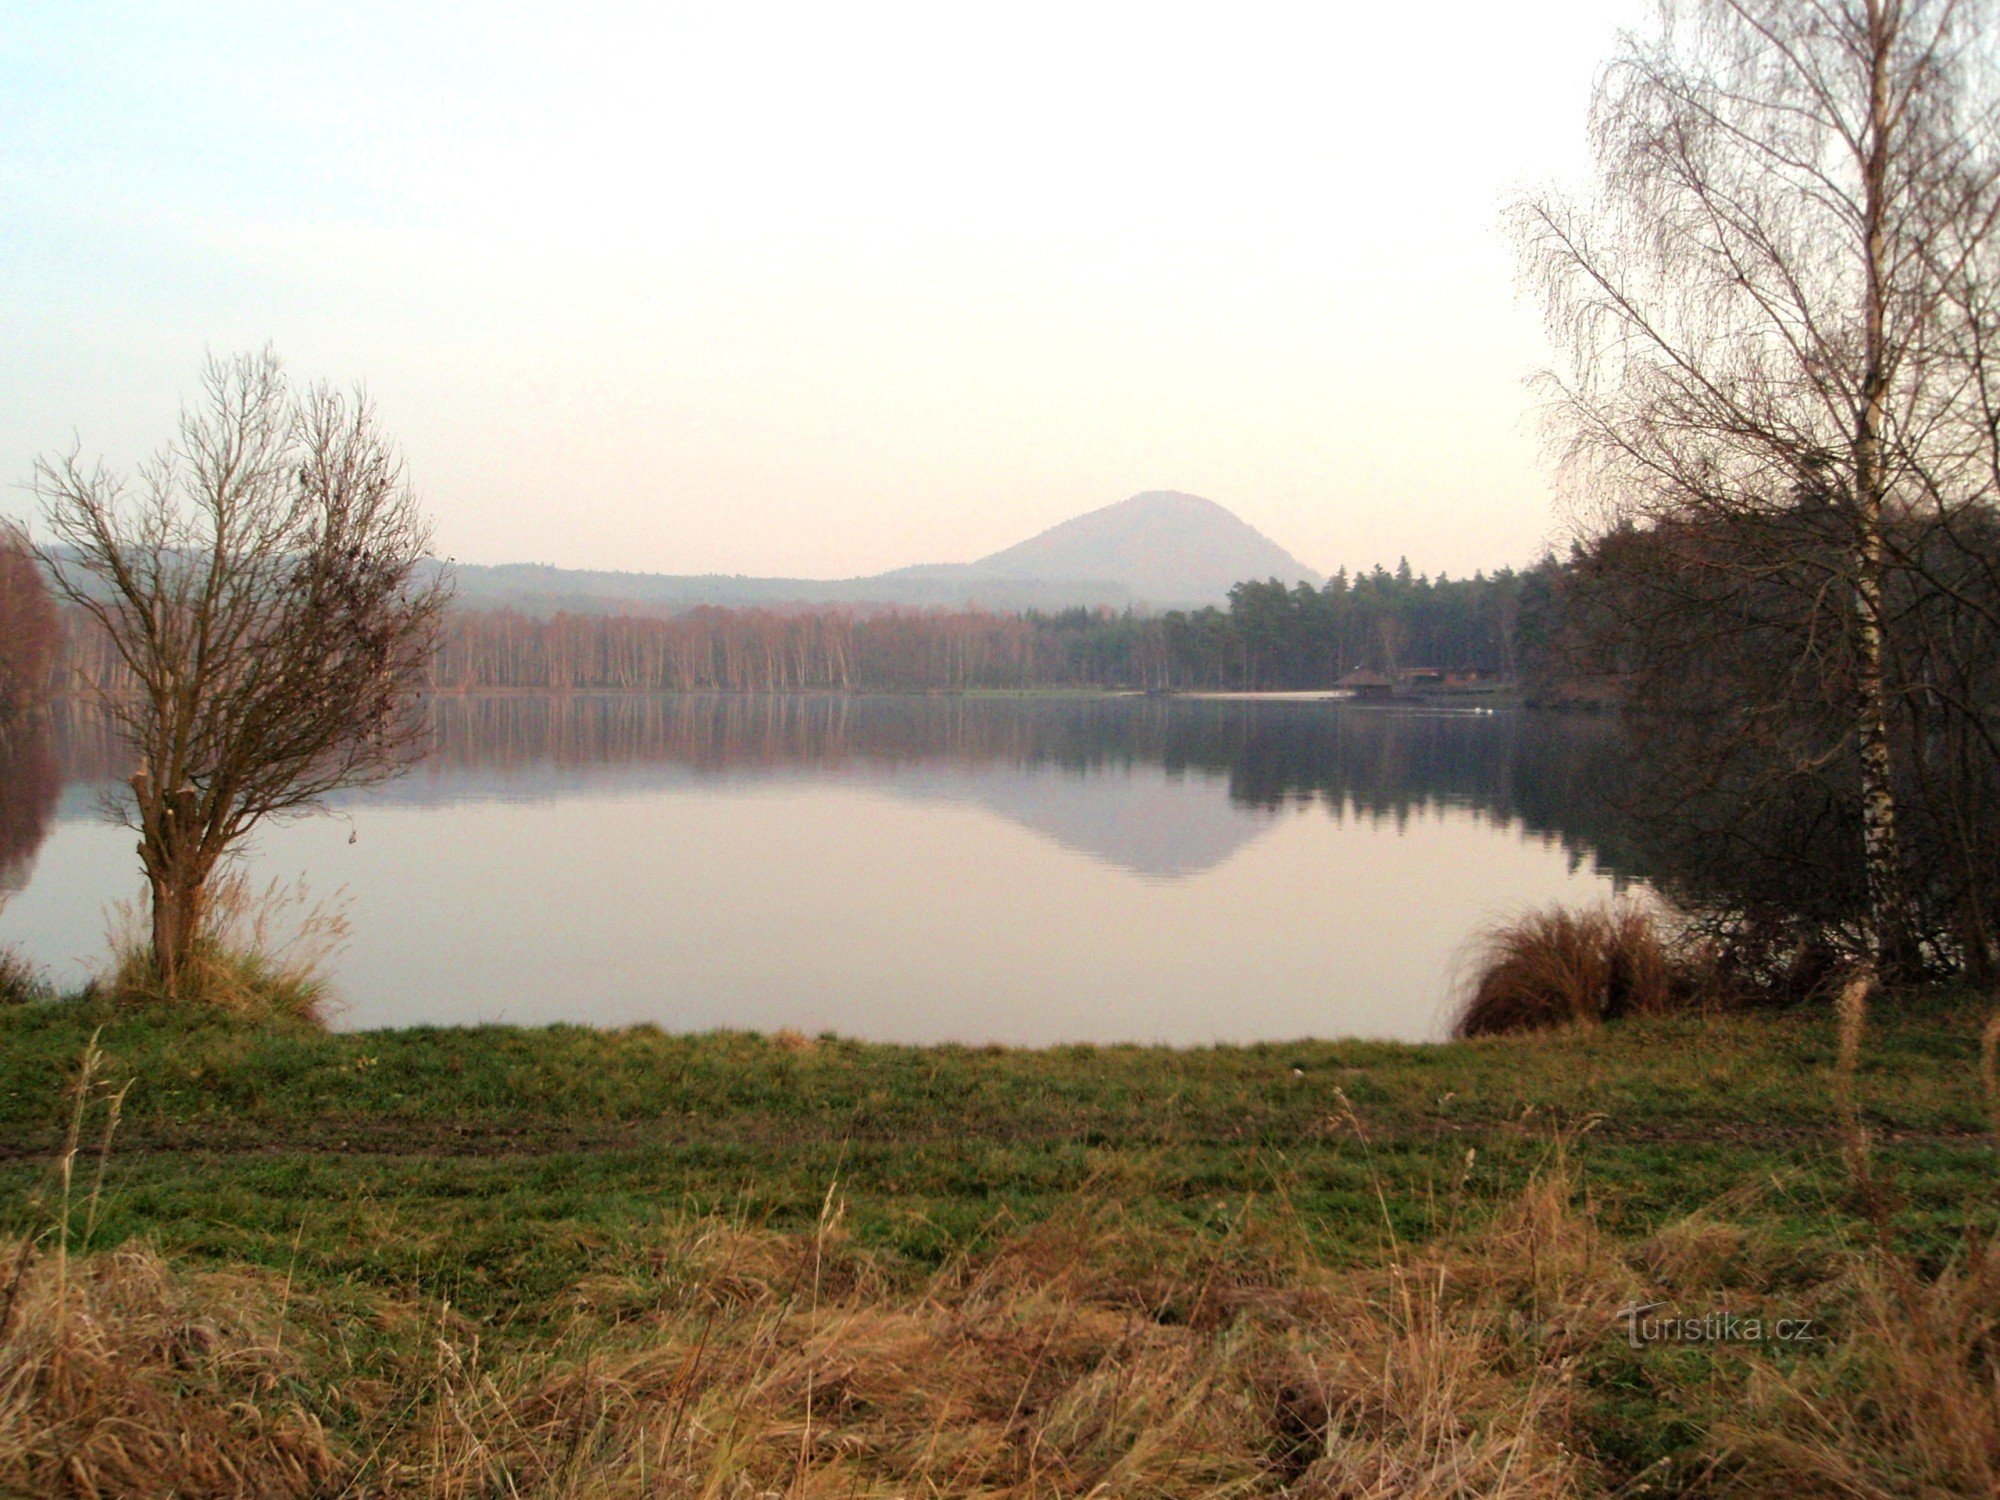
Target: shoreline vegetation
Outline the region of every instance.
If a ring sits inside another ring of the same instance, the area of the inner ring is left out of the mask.
[[[1658,1015],[1529,1035],[1427,1045],[1306,1041],[1212,1048],[899,1046],[803,1036],[497,1028],[330,1034],[304,1024],[66,1000],[0,1010],[9,1066],[0,1124],[0,1487],[45,1494],[1022,1495],[1990,1494],[2000,1458],[1992,1117],[1980,1077],[1984,998],[1966,989],[1903,994],[1879,1006],[1860,1050],[1824,1006],[1748,1015]]]

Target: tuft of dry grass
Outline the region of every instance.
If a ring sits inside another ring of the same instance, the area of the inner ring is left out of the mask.
[[[1986,1023],[1981,1034],[1980,1072],[1989,1118],[1996,1140],[2000,1142],[2000,1006],[1996,1006]]]
[[[1864,964],[1849,975],[1836,996],[1837,1050],[1833,1094],[1843,1142],[1843,1158],[1851,1183],[1857,1191],[1864,1190],[1870,1181],[1871,1142],[1860,1112],[1856,1092],[1862,1050],[1866,1033],[1868,1002],[1877,985],[1874,968]]]
[[[45,975],[24,957],[11,948],[0,946],[0,1005],[28,1004],[53,999],[55,991]]]
[[[196,1005],[252,1019],[280,1018],[322,1024],[331,999],[325,970],[349,936],[349,922],[338,905],[316,901],[303,882],[254,888],[239,869],[218,876],[210,885],[203,931],[170,995],[158,975],[142,915],[129,902],[114,905],[107,937],[113,959],[111,973],[99,988],[116,1003],[135,1006]]]
[[[1635,903],[1580,909],[1555,907],[1531,912],[1487,931],[1476,947],[1469,990],[1454,1027],[1460,1037],[1495,1035],[1598,1022],[1625,1016],[1688,1008],[1703,999],[1698,966],[1667,933],[1659,916]]]

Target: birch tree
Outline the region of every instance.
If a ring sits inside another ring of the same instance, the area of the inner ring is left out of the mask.
[[[1848,706],[1842,754],[1853,763],[1872,959],[1883,973],[1906,972],[1916,960],[1903,889],[1892,720],[1900,692],[1888,644],[1891,575],[1917,562],[1904,540],[1993,504],[1993,425],[1985,423],[1976,360],[1992,329],[1976,327],[1992,277],[1999,200],[1990,0],[1690,0],[1662,5],[1652,34],[1630,39],[1600,80],[1593,111],[1594,189],[1532,198],[1516,209],[1527,269],[1543,294],[1565,368],[1551,374],[1568,475],[1590,525],[1656,527],[1753,541],[1699,551],[1704,565],[1756,588],[1783,585],[1804,608],[1807,625],[1793,669],[1837,681]]]

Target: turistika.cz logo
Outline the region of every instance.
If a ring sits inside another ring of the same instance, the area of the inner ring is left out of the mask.
[[[1695,1316],[1660,1312],[1670,1304],[1660,1302],[1622,1307],[1615,1316],[1630,1346],[1636,1349],[1658,1344],[1672,1345],[1786,1343],[1815,1341],[1822,1335],[1815,1320],[1808,1318],[1772,1318],[1718,1310]]]

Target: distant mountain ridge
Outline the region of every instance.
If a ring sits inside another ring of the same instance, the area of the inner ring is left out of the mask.
[[[845,603],[917,607],[983,607],[1001,611],[1096,606],[1160,609],[1224,603],[1230,585],[1250,578],[1321,584],[1323,576],[1221,505],[1197,496],[1173,491],[1149,491],[1077,517],[972,563],[911,566],[866,578],[811,580],[715,575],[672,575],[565,569],[536,564],[458,565],[461,602],[478,607],[512,607],[531,613],[685,608],[705,604],[741,607]]]

